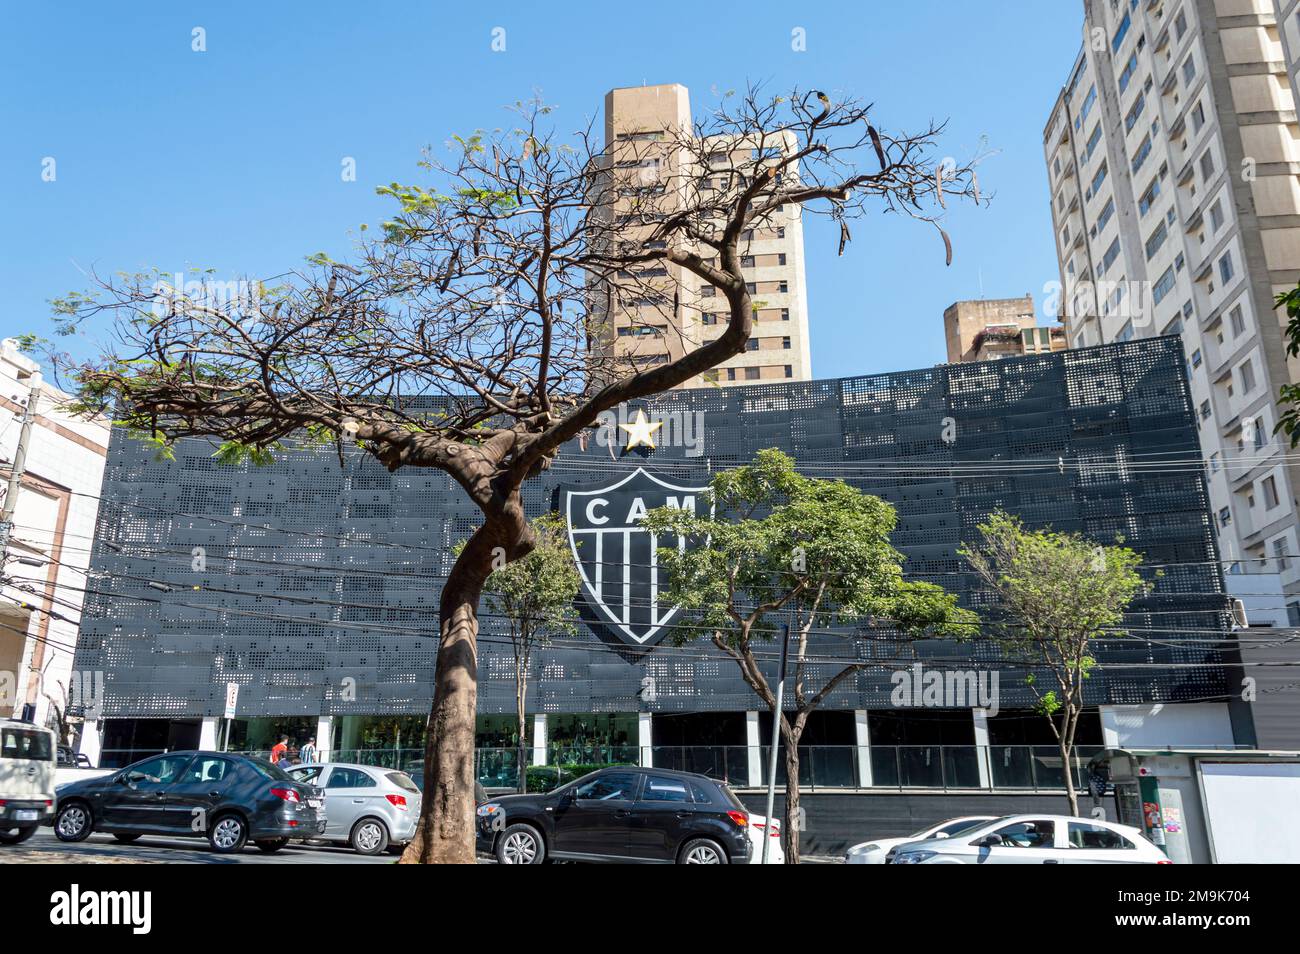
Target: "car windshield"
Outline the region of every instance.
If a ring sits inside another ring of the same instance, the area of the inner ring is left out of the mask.
[[[951,837],[956,837],[964,833],[989,824],[988,818],[979,820],[967,821],[957,825],[946,824],[936,829],[928,828],[915,833],[912,837],[918,839],[926,837],[929,832],[934,831],[929,837],[937,837],[941,834]]]

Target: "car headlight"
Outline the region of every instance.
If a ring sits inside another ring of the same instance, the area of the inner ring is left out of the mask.
[[[487,817],[493,815],[502,810],[500,805],[496,803],[486,803],[477,807],[476,814],[480,817]]]
[[[924,851],[916,851],[904,852],[897,855],[894,861],[895,864],[919,864],[939,854],[934,851],[922,850]]]
[[[848,850],[847,855],[857,855],[879,850],[879,846],[874,843],[864,843],[853,846]]]

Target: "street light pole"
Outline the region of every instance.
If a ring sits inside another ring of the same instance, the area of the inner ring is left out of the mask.
[[[768,863],[770,839],[774,824],[773,819],[777,757],[787,664],[790,629],[789,623],[783,626],[783,637],[779,668],[772,728],[769,760],[766,811],[766,824],[763,834],[762,864]]]

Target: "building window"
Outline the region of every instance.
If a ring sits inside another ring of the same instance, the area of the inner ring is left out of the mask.
[[[1229,313],[1230,324],[1232,331],[1234,337],[1240,337],[1245,331],[1244,317],[1241,306],[1237,304]]]
[[[1224,223],[1224,217],[1220,200],[1216,199],[1210,209],[1210,218],[1212,234],[1217,233]]]
[[[727,373],[727,378],[730,382],[736,380],[736,368],[732,367],[726,369]]]
[[[1232,520],[1230,508],[1225,506],[1219,510],[1218,518],[1219,517],[1220,526],[1225,528],[1231,524]]]
[[[1175,282],[1175,274],[1173,268],[1169,267],[1162,275],[1154,285],[1152,290],[1153,302],[1158,305],[1168,294],[1173,289]]]
[[[755,258],[751,255],[741,256],[741,266],[744,268],[753,268],[755,264]]]
[[[1156,198],[1158,198],[1161,192],[1159,177],[1153,179],[1145,191],[1139,199],[1140,216],[1145,216],[1150,209]]]
[[[713,326],[718,324],[718,315],[714,313],[703,313],[702,318],[703,324],[707,326]]]
[[[1115,211],[1115,204],[1112,197],[1106,204],[1096,221],[1094,228],[1098,233],[1103,230]],[[1068,245],[1068,238],[1064,244]]]
[[[1277,490],[1275,478],[1270,475],[1262,481],[1261,486],[1266,509],[1272,510],[1279,505],[1279,496]]]
[[[1273,551],[1276,562],[1276,568],[1278,572],[1283,572],[1289,567],[1289,540],[1285,537],[1281,537],[1273,542]]]
[[[1112,54],[1117,53],[1125,38],[1131,26],[1131,18],[1129,12],[1126,12],[1112,39]]]
[[[1191,358],[1192,368],[1199,368],[1202,363],[1202,355],[1200,349],[1197,349],[1192,352]]]
[[[760,344],[759,340],[756,338],[749,338],[746,343],[746,351],[755,351],[759,350]]]
[[[1215,167],[1214,155],[1212,149],[1207,149],[1201,157],[1199,161],[1203,181],[1208,181],[1213,174]]]
[[[1221,281],[1225,287],[1234,275],[1234,268],[1230,249],[1219,261],[1219,270]]]
[[[1097,94],[1095,83],[1090,89],[1080,109],[1079,115],[1076,120],[1076,130],[1082,122],[1086,120],[1091,109],[1096,102]]]
[[[1117,237],[1107,250],[1103,257],[1101,265],[1098,271],[1099,276],[1104,275],[1105,273],[1114,262],[1120,253],[1120,244]]]
[[[1094,127],[1087,141],[1085,149],[1085,161],[1090,159],[1101,139],[1101,132],[1100,125],[1098,122]]]
[[[1138,63],[1136,51],[1130,56],[1129,60],[1118,78],[1118,85],[1121,93],[1125,92],[1136,70]]]
[[[1140,168],[1152,150],[1152,143],[1149,135],[1144,138],[1137,151],[1130,166],[1135,174]]]
[[[716,296],[716,287],[710,284],[701,287],[700,292],[700,296],[706,298],[711,298]]]
[[[1107,174],[1107,165],[1104,161],[1092,180],[1089,192],[1089,196],[1096,195]]]
[[[1202,420],[1207,420],[1211,415],[1211,407],[1208,399],[1203,401],[1200,406],[1200,415]]]
[[[791,336],[784,336],[782,339],[782,348],[788,350],[791,348]]]
[[[1239,368],[1240,379],[1242,386],[1242,393],[1247,394],[1255,388],[1255,377],[1251,360],[1247,359]]]
[[[1199,132],[1200,128],[1204,125],[1205,119],[1205,114],[1203,104],[1198,101],[1191,113],[1194,132]]]
[[[788,308],[780,309],[782,321],[790,321],[790,312]]]
[[[1146,258],[1149,260],[1153,257],[1163,244],[1167,236],[1167,230],[1165,222],[1161,222],[1157,228],[1148,238],[1145,244]]]
[[[1182,65],[1183,84],[1189,84],[1195,75],[1196,69],[1194,55],[1189,55]]]
[[[785,253],[778,253],[778,264],[783,266],[787,264],[787,257]]]
[[[787,378],[793,378],[793,369],[791,365],[784,365],[784,376]]]
[[[1185,13],[1181,8],[1174,19],[1175,38],[1180,41],[1185,34],[1187,29],[1187,23]]]
[[[759,380],[761,375],[760,368],[754,367],[749,367],[744,369],[745,380]]]

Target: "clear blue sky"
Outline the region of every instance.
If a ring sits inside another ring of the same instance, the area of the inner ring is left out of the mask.
[[[941,311],[955,299],[1035,294],[1057,277],[1041,143],[1043,124],[1080,45],[1081,5],[1073,0],[921,0],[819,4],[572,3],[446,4],[430,2],[8,3],[0,32],[0,283],[0,334],[49,331],[47,299],[86,286],[79,270],[216,268],[218,278],[277,274],[316,250],[345,254],[350,230],[388,214],[373,185],[415,179],[420,148],[452,134],[506,123],[504,105],[537,92],[557,107],[562,130],[596,119],[609,87],[675,82],[689,86],[697,111],[715,102],[715,92],[761,82],[775,92],[795,85],[848,93],[876,103],[876,123],[892,129],[948,118],[943,151],[964,158],[985,138],[997,153],[980,166],[981,186],[996,195],[991,208],[950,213],[956,260],[946,269],[937,233],[908,219],[877,216],[856,225],[850,250],[837,259],[834,234],[817,228],[807,236],[814,375],[827,377],[928,366],[944,359]],[[357,160],[357,182],[342,182],[339,163],[347,155]],[[791,29],[806,29],[807,52],[791,51]],[[191,52],[192,28],[205,28],[207,52]],[[57,181],[42,182],[42,159],[57,160]],[[491,30],[505,28],[506,52],[491,51]]]

